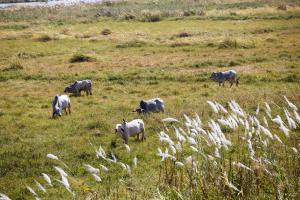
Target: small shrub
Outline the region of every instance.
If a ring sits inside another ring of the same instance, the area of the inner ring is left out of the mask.
[[[159,11],[153,11],[145,10],[143,11],[142,12],[142,21],[145,22],[157,22],[162,20],[161,12]]]
[[[108,35],[112,33],[110,29],[106,28],[102,30],[101,33],[103,35]]]
[[[283,5],[280,5],[276,8],[279,10],[281,10],[286,11],[287,9],[287,5],[281,4]]]
[[[192,35],[192,34],[186,32],[182,32],[176,35],[176,36],[180,38],[189,37],[193,36]]]
[[[190,43],[182,42],[174,42],[176,43],[173,43],[169,46],[174,48],[175,47],[177,47],[190,46],[191,44]]]
[[[237,48],[238,46],[238,44],[236,40],[227,39],[225,40],[219,44],[219,48],[221,49],[232,48]]]
[[[116,48],[124,48],[137,47],[141,47],[145,45],[146,43],[142,41],[135,40],[131,41],[122,43],[116,45]]]
[[[52,39],[49,35],[43,34],[45,35],[41,35],[41,36],[37,38],[37,41],[43,42],[47,42],[52,40]]]
[[[81,54],[77,54],[73,55],[70,59],[71,64],[72,63],[81,62],[88,62],[95,61],[95,59],[89,56],[88,56]]]
[[[3,71],[16,71],[24,69],[23,65],[21,64],[20,60],[16,59],[18,60],[13,61],[8,68],[3,69]]]

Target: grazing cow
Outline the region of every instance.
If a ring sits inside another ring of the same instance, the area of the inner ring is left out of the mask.
[[[239,83],[239,78],[235,77],[237,76],[235,71],[233,70],[228,70],[230,71],[220,72],[214,72],[212,73],[210,78],[216,82],[218,82],[220,87],[221,83],[224,87],[225,81],[229,81],[230,83],[230,87],[232,86],[235,81],[237,87]]]
[[[52,103],[52,110],[53,108],[52,118],[55,118],[57,116],[61,116],[62,114],[62,110],[64,109],[66,113],[67,114],[68,114],[67,109],[67,107],[70,115],[71,113],[71,109],[70,98],[66,95],[60,95],[62,96],[56,95],[54,98],[53,102]]]
[[[119,134],[122,138],[124,140],[125,144],[128,144],[129,137],[133,137],[133,136],[137,135],[137,140],[141,139],[140,138],[139,135],[142,134],[142,140],[146,139],[145,138],[145,132],[144,134],[145,128],[143,120],[139,119],[132,120],[131,122],[126,122],[123,118],[123,123],[119,124],[116,125],[115,132]]]
[[[153,98],[155,99],[145,100],[141,100],[140,103],[140,107],[134,110],[133,112],[143,113],[158,112],[164,112],[164,103],[162,99],[158,98]]]
[[[85,91],[87,95],[88,97],[88,95],[92,95],[92,84],[91,80],[80,80],[82,81],[77,81],[71,85],[65,88],[64,92],[68,93],[72,93],[76,95],[76,96],[80,96],[81,95],[81,91]]]

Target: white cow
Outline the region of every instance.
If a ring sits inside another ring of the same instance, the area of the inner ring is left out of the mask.
[[[67,114],[68,114],[67,109],[67,107],[70,115],[71,113],[71,107],[70,98],[66,95],[56,95],[54,98],[53,103],[52,101],[52,106],[53,112],[52,117],[55,118],[57,116],[61,116],[62,114],[62,110],[64,109],[66,113]]]
[[[129,137],[133,137],[133,136],[137,135],[137,138],[139,141],[140,137],[139,139],[140,132],[142,135],[142,140],[146,139],[145,138],[145,128],[144,123],[142,119],[136,119],[129,122],[125,122],[127,121],[123,120],[123,123],[119,124],[116,125],[115,132],[119,134],[123,139],[126,145],[127,144],[128,144]]]

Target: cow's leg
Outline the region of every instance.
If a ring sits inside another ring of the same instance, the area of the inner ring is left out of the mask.
[[[64,110],[67,116],[67,113],[68,115],[67,109],[68,108],[64,108]]]
[[[71,104],[69,102],[68,106],[69,116],[71,113]]]
[[[219,82],[219,86],[221,86],[221,82]]]
[[[233,84],[233,80],[230,80],[230,86],[231,88]]]
[[[142,139],[145,140],[146,140],[145,133],[144,129],[142,132]]]
[[[92,91],[91,87],[89,91],[90,95],[92,95]]]
[[[89,91],[87,89],[86,91],[86,96],[90,95],[89,94]]]
[[[139,141],[140,139],[139,135],[141,134],[137,134],[137,136],[136,140]]]
[[[225,81],[223,81],[222,84],[223,88],[225,85]]]

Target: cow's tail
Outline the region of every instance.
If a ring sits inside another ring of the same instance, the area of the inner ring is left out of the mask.
[[[236,80],[236,86],[240,85],[239,84],[239,76]]]

